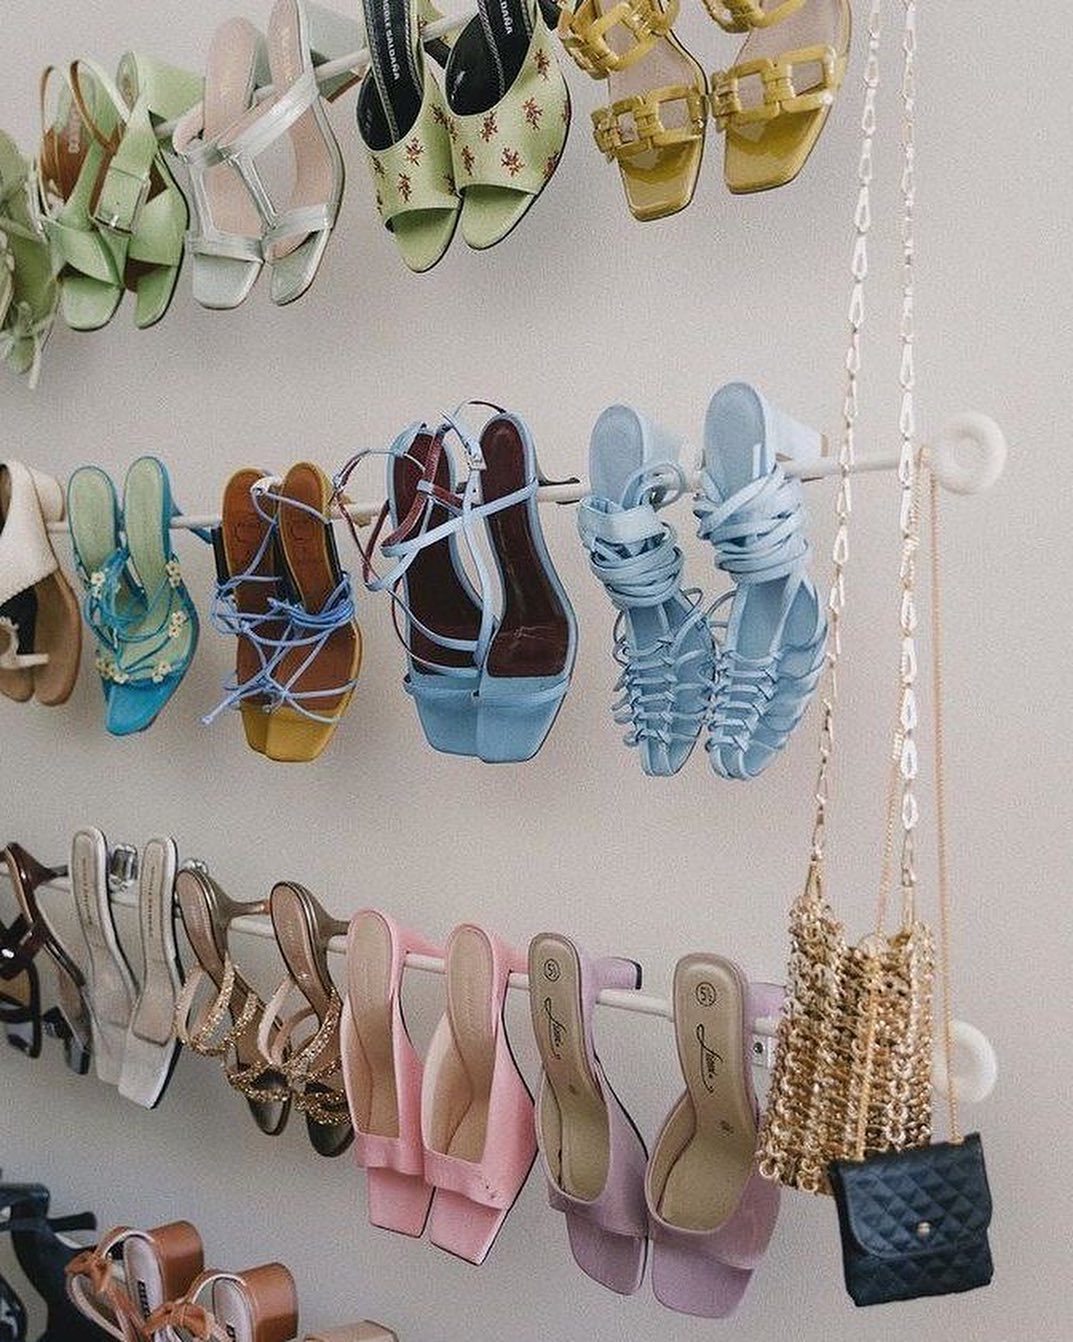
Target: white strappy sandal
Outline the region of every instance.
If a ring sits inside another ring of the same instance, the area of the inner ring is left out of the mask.
[[[237,307],[249,293],[264,263],[272,266],[271,297],[278,306],[298,299],[313,283],[338,213],[344,182],[343,158],[324,110],[314,68],[309,18],[302,0],[276,0],[268,24],[266,50],[272,93],[257,102],[256,86],[263,81],[264,51],[259,33],[242,19],[231,20],[216,31],[210,51],[203,104],[181,119],[174,132],[174,149],[188,164],[197,223],[187,244],[195,259],[194,297],[209,308]],[[293,182],[287,204],[277,205],[265,184],[256,161],[286,134],[290,137],[293,161]]]

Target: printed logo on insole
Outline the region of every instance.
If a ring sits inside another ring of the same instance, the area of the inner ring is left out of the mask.
[[[709,1094],[714,1094],[716,1081],[720,1074],[723,1062],[722,1056],[707,1044],[704,1023],[699,1023],[696,1028],[696,1037],[700,1046],[700,1063],[699,1072],[703,1085]]]
[[[156,846],[152,845],[146,851],[144,859],[143,876],[145,888],[151,892],[150,897],[141,901],[143,935],[147,946],[158,950],[159,921],[157,916],[158,896],[162,874],[161,858]]]
[[[557,1060],[561,1060],[563,1046],[566,1041],[568,1032],[565,1023],[557,1019],[553,1013],[552,997],[544,998],[543,1009],[546,1020],[549,1046],[553,1055]]]
[[[144,1280],[138,1279],[136,1283],[136,1292],[141,1312],[143,1317],[147,1317],[152,1311],[148,1294],[147,1285]]]
[[[96,864],[95,855],[86,854],[80,847],[75,864],[74,877],[74,891],[81,919],[87,935],[98,930],[95,900],[93,894],[96,884]]]

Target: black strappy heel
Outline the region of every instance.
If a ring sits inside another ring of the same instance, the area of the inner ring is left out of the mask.
[[[67,1296],[65,1267],[81,1250],[80,1246],[67,1243],[61,1236],[62,1232],[96,1229],[96,1217],[90,1212],[55,1219],[47,1216],[51,1194],[44,1186],[37,1184],[0,1184],[0,1214],[0,1232],[10,1232],[17,1261],[30,1284],[47,1306],[47,1326],[36,1342],[104,1342],[108,1335],[80,1314]],[[25,1311],[11,1287],[0,1278],[0,1342],[23,1342],[26,1337]],[[5,1300],[8,1313],[5,1318]]]

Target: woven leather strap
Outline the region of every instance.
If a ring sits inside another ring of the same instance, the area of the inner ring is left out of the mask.
[[[594,135],[597,146],[609,159],[627,159],[658,148],[666,148],[699,140],[703,134],[707,115],[707,100],[703,92],[695,86],[682,84],[657,88],[644,94],[622,99],[593,113]],[[683,104],[686,113],[684,125],[668,127],[663,120],[662,110],[666,105]]]
[[[601,8],[600,0],[583,0],[572,13],[565,8],[560,11],[557,32],[563,45],[581,69],[594,78],[601,79],[632,66],[649,52],[658,41],[669,33],[679,13],[679,0],[669,0],[665,8],[660,0],[623,0],[605,9]],[[615,47],[607,39],[612,32],[618,40]]]
[[[740,63],[713,76],[712,110],[719,130],[771,121],[784,114],[812,111],[831,105],[844,77],[846,62],[829,46],[818,45],[787,52],[776,58],[763,57]],[[819,82],[813,81],[807,90],[799,92],[794,81],[795,69],[806,65],[819,71]],[[751,80],[760,80],[763,100],[747,106],[741,99],[741,84]]]
[[[727,32],[740,32],[761,28],[768,28],[787,19],[804,5],[804,0],[786,0],[766,11],[762,0],[703,0],[711,18]]]

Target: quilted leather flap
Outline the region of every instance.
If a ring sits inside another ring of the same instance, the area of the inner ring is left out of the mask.
[[[991,1223],[992,1203],[979,1134],[971,1134],[959,1145],[944,1143],[871,1157],[862,1162],[835,1161],[831,1168],[832,1182],[844,1210],[845,1224],[860,1250],[881,1258],[897,1258],[946,1250],[981,1237]]]

